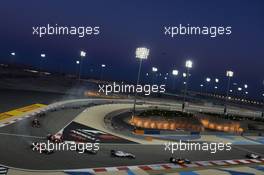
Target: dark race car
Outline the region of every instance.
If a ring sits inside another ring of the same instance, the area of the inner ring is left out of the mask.
[[[261,157],[262,156],[252,153],[248,153],[246,156],[246,158],[253,159],[260,159]]]
[[[112,157],[116,157],[125,158],[135,159],[136,157],[134,154],[130,153],[129,153],[122,151],[111,150],[110,153]]]
[[[170,160],[171,163],[180,164],[189,164],[192,162],[188,159],[179,158],[171,157]]]
[[[37,152],[41,154],[46,154],[47,155],[55,153],[54,152],[54,150],[49,150],[46,148],[44,148],[44,145],[41,145],[41,144],[37,142],[33,142],[30,146],[30,147],[32,151]],[[41,147],[42,146],[42,149],[40,149]]]
[[[33,126],[31,127],[38,128],[40,127],[40,123],[38,119],[35,118],[32,122],[31,124]]]
[[[52,135],[53,134],[49,134],[48,133],[47,138],[50,142],[57,143],[62,143],[63,141],[63,137],[61,133],[59,133]]]

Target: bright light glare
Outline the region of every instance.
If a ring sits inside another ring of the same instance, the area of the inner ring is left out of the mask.
[[[134,54],[136,54],[136,58],[143,59],[147,59],[149,54],[149,49],[148,49],[144,47],[141,47],[136,49],[136,53]]]
[[[152,71],[155,72],[159,71],[158,70],[156,67],[152,67]]]
[[[215,82],[218,83],[219,81],[219,79],[217,78],[215,78]]]
[[[15,52],[12,52],[11,55],[14,56],[15,56]]]
[[[188,75],[185,73],[183,73],[183,77],[186,77]]]
[[[226,71],[226,76],[229,77],[233,77],[234,73],[233,71]]]
[[[206,80],[208,82],[212,81],[211,80],[211,78],[207,77]]]
[[[190,60],[187,60],[185,64],[186,67],[188,68],[192,68],[193,64],[194,63]]]
[[[172,70],[172,75],[173,75],[177,76],[179,73],[179,71],[177,70]]]
[[[247,83],[246,85],[245,83],[244,88],[246,88],[247,90],[248,86]]]
[[[86,56],[86,52],[84,51],[80,51],[80,55],[81,57],[85,57]]]
[[[242,91],[242,88],[240,87],[238,87],[238,91]]]
[[[79,62],[77,59],[76,64],[80,64],[80,60]]]
[[[44,58],[47,56],[45,54],[41,54],[41,57]]]
[[[200,83],[200,87],[203,87],[205,85],[201,84]]]
[[[101,65],[102,69],[103,68],[107,66],[104,64]]]

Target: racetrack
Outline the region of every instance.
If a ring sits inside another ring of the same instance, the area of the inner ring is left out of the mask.
[[[76,152],[68,151],[55,152],[54,154],[48,155],[42,155],[31,150],[29,146],[32,141],[37,141],[46,140],[45,138],[48,133],[54,133],[58,131],[74,119],[84,108],[79,109],[65,109],[49,113],[44,117],[40,119],[42,126],[41,128],[32,128],[30,125],[32,118],[25,119],[4,127],[0,128],[0,164],[18,168],[37,170],[51,170],[68,169],[87,168],[129,165],[154,164],[155,163],[166,163],[171,155],[172,154],[164,150],[164,145],[119,144],[100,144],[100,150],[97,155],[80,154]],[[188,158],[193,161],[198,160],[213,160],[236,159],[244,158],[247,151],[250,150],[264,154],[263,145],[252,145],[250,146],[241,146],[234,148],[230,151],[220,152],[213,154],[203,151],[176,151],[174,155]],[[110,149],[116,149],[126,151],[135,154],[137,158],[133,160],[114,158],[110,157]],[[110,100],[105,100],[96,100],[96,103],[105,103]]]

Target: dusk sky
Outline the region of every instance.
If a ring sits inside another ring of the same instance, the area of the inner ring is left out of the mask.
[[[199,85],[208,76],[212,78],[218,77],[222,83],[222,90],[226,88],[225,70],[232,69],[235,73],[234,82],[241,84],[248,83],[250,93],[255,96],[260,96],[264,88],[262,82],[264,78],[264,0],[223,0],[219,1],[203,0],[135,0],[131,1],[125,0],[98,0],[94,1],[86,0],[73,1],[67,0],[50,0],[46,1],[24,0],[0,1],[0,62],[10,62],[10,52],[16,52],[15,63],[36,66],[39,66],[40,53],[44,53],[48,56],[43,67],[52,71],[60,69],[66,72],[74,72],[76,68],[75,62],[78,58],[81,48],[88,53],[83,65],[85,75],[91,74],[90,69],[94,69],[97,74],[101,64],[107,64],[106,78],[111,79],[134,81],[137,75],[138,63],[135,58],[135,48],[142,46],[150,48],[149,59],[143,62],[142,72],[151,72],[151,66],[157,66],[161,73],[171,72],[173,68],[178,68],[182,74],[184,70],[184,63],[186,59],[192,59],[194,66],[191,70],[190,89],[199,89]],[[32,35],[32,26],[44,26],[48,24],[72,26],[100,26],[100,34],[96,36],[88,36],[81,38],[74,36],[45,36],[41,38]],[[179,36],[172,38],[164,35],[164,26],[177,26],[180,24],[198,26],[232,26],[232,34],[211,38],[207,36]]]

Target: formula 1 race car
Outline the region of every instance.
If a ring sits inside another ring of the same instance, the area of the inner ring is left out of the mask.
[[[250,153],[249,152],[246,156],[246,158],[253,159],[260,159],[261,157],[261,156],[256,154]]]
[[[189,164],[192,162],[190,160],[186,159],[172,157],[171,156],[170,161],[171,163],[180,164]]]
[[[136,156],[130,153],[129,153],[122,151],[111,150],[110,153],[112,157],[116,157],[125,158],[135,159],[136,157]]]
[[[39,128],[40,127],[40,123],[38,119],[35,118],[32,122],[32,124],[31,122],[32,127]]]
[[[52,135],[53,134],[49,134],[48,133],[47,138],[50,142],[57,143],[62,143],[63,141],[63,137],[61,133],[59,133]]]
[[[50,150],[46,148],[45,149],[43,144],[42,146],[41,144],[37,142],[33,142],[30,146],[31,150],[37,152],[41,154],[46,154],[47,155],[55,153],[54,152],[54,150]],[[42,149],[39,148],[43,147],[42,148]]]

